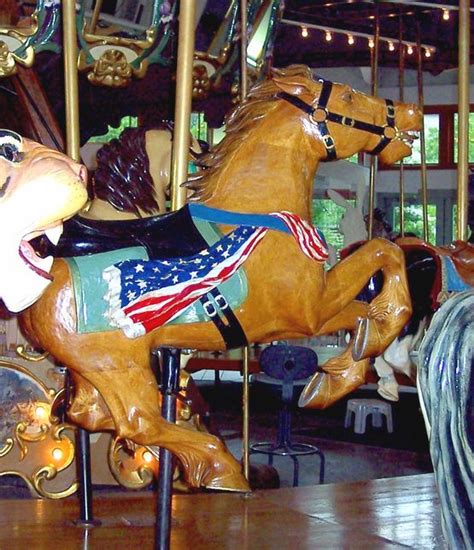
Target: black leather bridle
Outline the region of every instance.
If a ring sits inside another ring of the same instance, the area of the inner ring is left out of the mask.
[[[332,122],[381,136],[380,140],[376,147],[369,152],[369,154],[377,155],[394,139],[398,136],[399,132],[395,125],[395,108],[392,100],[385,99],[386,109],[387,107],[386,124],[382,126],[361,121],[342,115],[334,113],[328,110],[327,105],[332,91],[333,83],[326,80],[322,80],[322,89],[318,100],[315,106],[308,104],[298,97],[292,95],[285,92],[278,92],[277,97],[283,99],[309,115],[313,123],[317,125],[320,131],[327,155],[326,160],[331,161],[337,158],[335,143],[328,129],[327,122]]]

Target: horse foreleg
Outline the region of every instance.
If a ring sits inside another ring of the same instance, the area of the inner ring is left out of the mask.
[[[120,438],[128,439],[138,444],[152,448],[157,446],[167,448],[180,460],[184,467],[186,480],[191,486],[240,491],[248,491],[249,487],[241,471],[241,466],[229,452],[221,440],[210,434],[191,430],[165,421],[160,415],[160,397],[155,379],[149,367],[138,367],[135,364],[134,368],[116,368],[100,372],[89,371],[82,374],[101,394],[114,421],[115,431]]]
[[[355,361],[352,354],[353,340],[352,336],[348,346],[343,353],[326,361],[321,367],[322,372],[317,372],[306,386],[300,396],[299,403],[301,407],[310,408],[325,409],[364,383],[370,360],[366,359]],[[328,334],[343,329],[353,332],[357,326],[358,320],[362,316],[367,315],[368,306],[365,302],[352,301],[341,311],[323,325],[317,334]]]
[[[321,302],[324,303],[323,320],[328,320],[343,311],[354,299],[372,275],[381,270],[384,276],[384,284],[381,292],[368,306],[367,315],[358,319],[352,352],[355,360],[360,360],[368,357],[380,355],[399,333],[411,315],[411,304],[407,281],[403,251],[392,243],[383,239],[373,239],[336,265],[328,272],[325,289]]]

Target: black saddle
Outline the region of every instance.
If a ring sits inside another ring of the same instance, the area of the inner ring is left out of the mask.
[[[78,256],[109,251],[134,246],[143,246],[147,251],[150,259],[163,259],[181,256],[192,256],[208,246],[198,230],[193,221],[187,205],[178,211],[157,216],[134,220],[121,220],[117,221],[99,220],[92,220],[79,216],[74,217],[64,223],[64,231],[57,245],[53,245],[47,238],[43,236],[33,240],[33,246],[41,256],[65,257]]]

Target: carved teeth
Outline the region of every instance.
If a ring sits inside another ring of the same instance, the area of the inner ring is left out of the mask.
[[[45,230],[45,233],[48,238],[51,242],[51,243],[55,245],[58,243],[63,231],[63,224],[61,223],[52,228]]]

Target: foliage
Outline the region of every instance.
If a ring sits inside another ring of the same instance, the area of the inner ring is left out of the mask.
[[[409,205],[405,205],[404,212],[405,215],[404,226],[405,233],[414,233],[418,238],[423,238],[423,210],[421,204],[411,204]],[[429,242],[435,244],[436,242],[436,205],[432,204],[428,204],[428,238]],[[395,206],[393,213],[394,218],[393,223],[394,233],[400,233],[400,210],[399,206]]]
[[[99,136],[94,136],[89,139],[89,142],[107,143],[114,139],[119,138],[121,134],[126,128],[131,127],[138,127],[138,117],[127,116],[122,118],[119,127],[115,128],[108,126],[108,130],[106,134]]]

